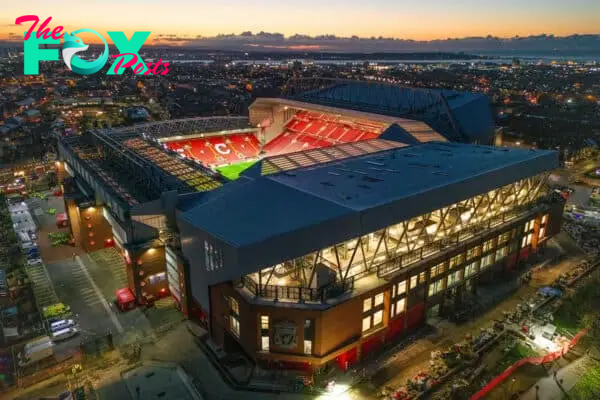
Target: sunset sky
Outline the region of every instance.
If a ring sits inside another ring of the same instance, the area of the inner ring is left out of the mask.
[[[330,34],[341,36],[357,35],[362,37],[379,36],[420,40],[443,39],[450,37],[480,36],[491,35],[504,37],[533,35],[544,33],[560,35],[600,33],[600,1],[596,0],[456,0],[302,0],[298,1],[272,0],[219,0],[215,1],[195,0],[58,0],[50,1],[33,0],[25,1],[3,0],[0,22],[0,39],[20,34],[29,27],[18,27],[13,23],[17,17],[29,14],[38,15],[42,21],[49,16],[53,17],[50,27],[62,25],[71,30],[89,27],[102,33],[108,30],[122,30],[127,33],[136,30],[151,30],[153,36],[168,34],[191,36],[211,36],[223,33],[257,32],[261,31],[282,33],[288,36],[296,33],[309,35]]]

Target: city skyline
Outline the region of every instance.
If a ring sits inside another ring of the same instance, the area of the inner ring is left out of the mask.
[[[118,30],[129,32],[147,30],[152,32],[149,42],[159,43],[164,36],[180,37],[185,40],[246,32],[277,32],[287,37],[295,35],[333,35],[341,37],[379,37],[425,41],[484,36],[490,35],[504,38],[545,34],[560,36],[600,33],[595,16],[600,15],[600,3],[584,0],[576,0],[566,4],[550,3],[538,0],[529,1],[526,5],[516,0],[510,0],[500,3],[469,0],[450,6],[442,0],[434,0],[424,4],[405,1],[375,0],[370,2],[333,0],[325,3],[314,0],[306,0],[301,7],[295,4],[270,0],[258,0],[249,5],[236,0],[218,3],[186,0],[172,0],[167,10],[175,10],[172,17],[165,18],[165,6],[163,2],[133,0],[125,4],[112,0],[94,4],[83,4],[70,0],[60,0],[52,3],[39,3],[35,7],[12,3],[4,7],[4,16],[0,21],[0,39],[18,40],[25,29],[13,24],[16,18],[23,15],[38,15],[41,21],[52,15],[51,27],[61,25],[70,30],[89,28],[99,31]]]

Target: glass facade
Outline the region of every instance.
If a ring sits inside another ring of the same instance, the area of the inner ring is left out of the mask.
[[[269,267],[247,276],[246,280],[260,296],[270,298],[288,298],[292,300],[321,301],[322,292],[316,293],[325,284],[316,281],[323,275],[316,273],[317,266],[329,268],[330,276],[325,285],[334,293],[351,289],[357,280],[373,276],[383,277],[401,270],[426,257],[441,251],[451,245],[457,245],[504,222],[508,222],[528,211],[544,193],[543,188],[548,175],[544,173],[491,191],[411,219],[394,224],[384,229]],[[478,258],[483,254],[486,261],[482,260],[481,269],[495,261],[487,253],[511,239],[512,233],[508,232],[484,242],[482,246],[474,246],[465,252],[452,257],[447,265],[449,271],[464,265],[467,261]],[[422,277],[412,276],[406,284],[412,289],[426,282],[426,273]],[[443,270],[442,267],[430,270],[430,276],[435,276]],[[506,255],[508,249],[497,252],[496,257],[500,258]],[[399,293],[399,288],[394,288],[393,296]],[[523,229],[530,229],[529,221]]]

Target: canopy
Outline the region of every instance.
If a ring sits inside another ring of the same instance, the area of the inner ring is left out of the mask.
[[[121,288],[116,291],[116,295],[117,301],[120,304],[126,304],[134,301],[135,299],[134,295],[133,294],[129,288]]]

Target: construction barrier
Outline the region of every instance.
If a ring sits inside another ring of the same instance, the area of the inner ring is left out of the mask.
[[[510,366],[503,372],[494,378],[485,386],[471,397],[470,400],[477,400],[481,399],[485,396],[492,390],[513,374],[516,369],[525,364],[539,365],[551,362],[561,357],[575,346],[581,338],[587,333],[588,329],[583,329],[575,335],[571,341],[565,345],[561,349],[543,356],[525,358],[518,361],[514,364]]]

